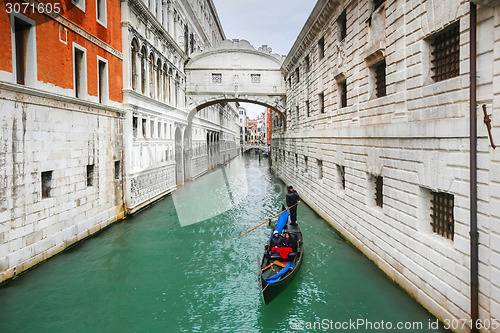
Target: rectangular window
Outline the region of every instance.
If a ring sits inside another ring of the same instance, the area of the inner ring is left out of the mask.
[[[386,0],[373,0],[374,10],[375,10],[382,5],[385,1]]]
[[[146,119],[142,119],[142,135],[144,138],[148,136],[147,135],[146,129],[147,127],[147,123]]]
[[[41,185],[42,195],[42,199],[51,197],[52,181],[52,177],[53,171],[46,171],[41,173]]]
[[[323,178],[323,164],[322,160],[317,160],[318,174],[318,178],[321,179]]]
[[[86,170],[86,186],[89,187],[93,186],[94,184],[94,165],[87,165]]]
[[[322,37],[318,42],[318,48],[319,56],[319,60],[323,59],[325,54],[324,51],[324,37]]]
[[[222,74],[220,73],[212,73],[212,83],[219,84],[223,83],[222,82]]]
[[[261,83],[261,74],[251,74],[251,83]],[[241,112],[240,110],[241,114],[243,114],[242,111]]]
[[[308,99],[305,103],[306,111],[307,118],[308,117],[310,117],[310,104]]]
[[[340,15],[337,22],[338,22],[339,38],[340,41],[342,41],[346,38],[347,34],[347,25],[346,14],[346,10],[344,10]]]
[[[298,124],[300,117],[299,109],[299,107],[297,104],[296,109],[296,120]]]
[[[340,107],[342,108],[347,107],[347,85],[346,80],[342,81],[338,84],[338,89],[340,96]]]
[[[14,18],[15,48],[16,79],[17,83],[22,85],[26,85],[27,63],[30,34],[31,25],[23,21],[17,17]]]
[[[85,12],[85,0],[71,0],[72,4],[73,4],[80,9]]]
[[[324,107],[324,93],[320,93],[318,96],[318,105],[319,111],[320,113],[324,113],[325,112]]]
[[[377,206],[382,207],[383,207],[383,177],[381,176],[375,176],[375,202]]]
[[[345,175],[345,167],[341,165],[337,165],[337,176],[338,182],[340,185],[341,189],[345,190],[346,186]]]
[[[459,55],[460,45],[460,34],[458,21],[448,28],[437,34],[432,38],[431,45],[432,50],[431,53],[431,69],[433,73],[432,79],[436,82],[459,76],[460,53]]]
[[[133,132],[133,136],[136,137],[137,137],[138,127],[138,118],[135,116],[133,116],[132,120]]]
[[[154,130],[155,130],[154,124],[154,120],[151,120],[150,123],[150,138],[154,138],[155,136]]]
[[[158,127],[157,125],[158,131],[158,138],[161,138],[162,131],[161,130],[161,126],[162,126],[161,122],[158,122]]]
[[[106,10],[107,12],[106,3],[107,0],[96,0],[96,16],[97,22],[101,24],[106,27],[107,23],[107,15]]]
[[[376,95],[377,97],[381,97],[386,96],[386,64],[385,60],[374,66],[375,77]]]
[[[86,62],[85,51],[81,49],[74,46],[73,58],[74,68],[74,82],[75,98],[84,98],[86,95]]]
[[[310,55],[306,56],[304,62],[305,72],[309,72],[310,70],[310,60],[309,56]]]
[[[308,171],[308,157],[306,156],[304,156],[304,173],[307,173]]]
[[[106,103],[108,99],[108,71],[107,62],[100,60],[98,60],[98,91],[99,103]]]
[[[121,177],[121,173],[120,164],[121,164],[119,160],[118,160],[114,162],[114,178],[115,180],[119,180]]]
[[[434,232],[446,238],[453,240],[454,238],[454,196],[451,194],[440,192],[431,192],[432,196],[431,202],[432,206],[431,207],[432,211],[431,218],[432,218],[431,225]]]
[[[300,81],[300,71],[298,66],[295,71],[296,77],[296,82],[299,83]]]

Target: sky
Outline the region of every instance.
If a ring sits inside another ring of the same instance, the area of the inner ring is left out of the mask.
[[[244,39],[250,42],[256,49],[263,45],[267,45],[272,48],[272,53],[277,53],[281,55],[286,55],[290,50],[316,3],[314,0],[213,0],[215,5],[223,28],[227,39]],[[249,103],[240,103],[247,110],[249,118],[254,119],[265,109],[265,107]]]

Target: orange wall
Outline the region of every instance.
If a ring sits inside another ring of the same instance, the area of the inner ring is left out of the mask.
[[[68,29],[67,45],[59,40],[59,28],[60,24],[46,15],[31,12],[24,15],[36,22],[37,75],[39,81],[49,83],[67,89],[73,89],[73,42],[87,49],[87,87],[89,95],[96,96],[98,92],[97,65],[97,54],[108,61],[109,93],[109,99],[118,102],[122,102],[122,60],[104,50],[83,37]],[[100,39],[120,52],[122,51],[121,46],[120,2],[115,0],[107,0],[107,29],[96,21],[95,0],[86,0],[86,9],[85,13],[71,4],[71,0],[43,0],[47,3],[53,3],[61,1],[63,9],[62,14],[73,22]],[[12,72],[11,29],[10,16],[4,9],[6,0],[0,0],[2,8],[0,15],[0,70]],[[20,0],[7,0],[13,3]]]

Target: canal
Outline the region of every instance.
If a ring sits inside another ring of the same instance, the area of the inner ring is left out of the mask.
[[[305,242],[305,259],[299,273],[286,290],[267,306],[262,303],[257,282],[257,259],[271,230],[264,226],[239,239],[232,239],[277,213],[284,201],[285,185],[269,173],[267,160],[247,156],[237,158],[228,165],[180,188],[176,192],[136,215],[119,222],[0,287],[0,332],[291,332],[295,331],[376,332],[396,331],[405,332],[446,332],[440,327],[435,329],[436,319],[392,281],[361,253],[337,234],[330,226],[304,203],[298,208],[298,215]]]

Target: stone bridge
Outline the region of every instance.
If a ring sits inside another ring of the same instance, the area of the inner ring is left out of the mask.
[[[246,145],[242,145],[241,148],[242,152],[244,153],[250,150],[260,150],[261,152],[265,152],[270,150],[270,146],[268,146],[264,144],[244,144]]]
[[[265,106],[279,113],[285,119],[286,99],[285,82],[280,69],[284,59],[281,55],[271,53],[272,49],[264,45],[257,50],[246,40],[226,40],[215,48],[206,50],[200,53],[194,53],[185,66],[186,80],[186,98],[189,124],[197,112],[210,105],[223,102],[249,102]]]

